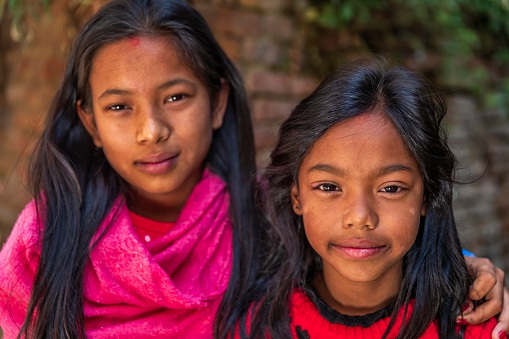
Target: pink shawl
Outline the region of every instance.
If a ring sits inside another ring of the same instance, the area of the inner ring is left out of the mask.
[[[232,263],[231,226],[229,215],[229,197],[224,182],[217,176],[206,170],[201,181],[195,187],[173,229],[162,237],[147,244],[142,243],[132,226],[124,200],[119,198],[113,211],[104,220],[99,231],[103,230],[109,222],[113,221],[111,226],[92,252],[90,264],[86,267],[84,279],[85,324],[88,338],[211,338],[215,313],[228,283]],[[0,253],[0,323],[6,339],[15,337],[24,319],[39,256],[35,244],[38,234],[33,201],[22,212],[6,244]]]

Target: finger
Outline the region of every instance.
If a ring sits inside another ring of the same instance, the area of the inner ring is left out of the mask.
[[[476,308],[475,307],[474,311],[463,317],[470,324],[477,324],[485,321],[490,318],[495,316],[501,312],[504,300],[505,281],[504,276],[504,272],[496,267],[496,283],[494,287],[484,296],[485,302]],[[476,297],[483,296],[476,291]],[[482,289],[477,285],[478,291]]]
[[[498,314],[502,311],[502,306],[504,303],[504,299],[505,284],[504,273],[501,269],[497,268],[495,272],[497,276],[497,284],[484,296],[485,302],[479,306],[474,309],[474,311],[463,317],[470,324],[478,324],[487,320],[492,317],[496,316]],[[509,313],[507,316],[508,325],[509,323]]]
[[[498,318],[498,323],[495,327],[492,333],[492,339],[500,339],[505,338],[509,332],[509,292],[506,286],[504,289],[504,293],[503,308]]]
[[[503,283],[497,279],[503,279],[504,275],[502,271],[494,266],[490,260],[485,258],[475,258],[465,257],[470,272],[475,280],[470,288],[469,294],[469,298],[473,300],[480,300],[485,297],[490,293],[494,293],[494,296],[502,296],[503,290]],[[496,291],[492,291],[495,287]]]
[[[504,325],[501,325],[499,322],[494,329],[491,336],[492,339],[507,339],[507,332],[504,328]]]
[[[477,307],[470,313],[463,316],[463,319],[469,324],[479,324],[486,321],[499,313],[502,307],[502,303],[497,300],[492,300],[489,302],[484,303]]]
[[[463,306],[461,314],[457,316],[457,320],[459,319],[463,319],[463,318],[474,310],[474,306],[472,301],[471,300],[467,300]]]

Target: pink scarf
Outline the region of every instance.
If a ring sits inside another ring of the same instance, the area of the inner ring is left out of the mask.
[[[105,219],[100,228],[99,233],[113,220],[112,224],[93,251],[90,264],[86,267],[84,279],[85,323],[88,338],[212,338],[214,316],[228,283],[232,263],[231,226],[229,215],[229,198],[224,181],[206,169],[201,181],[195,187],[173,229],[162,237],[146,244],[139,239],[132,225],[123,199],[119,199],[113,211]],[[10,237],[0,255],[0,325],[4,330],[6,339],[15,336],[24,318],[37,263],[27,259],[35,254],[27,244],[33,243],[38,234],[33,204],[29,204],[20,216]]]

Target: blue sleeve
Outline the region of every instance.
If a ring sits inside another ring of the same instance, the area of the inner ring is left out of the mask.
[[[476,255],[464,249],[462,249],[462,252],[464,256],[476,257]]]

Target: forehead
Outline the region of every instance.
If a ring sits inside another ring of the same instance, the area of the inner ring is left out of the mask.
[[[408,150],[392,121],[383,112],[374,112],[359,115],[334,125],[316,141],[302,163],[301,168],[313,166],[317,163],[326,163],[339,168],[349,168],[351,172],[359,172],[363,169],[374,169],[392,163],[410,164],[417,169],[417,163]]]
[[[143,36],[141,37],[126,38],[106,45],[100,49],[96,55],[92,64],[90,76],[90,83],[93,92],[111,87],[125,87],[134,89],[143,85],[159,84],[168,80],[168,77],[183,77],[198,81],[196,75],[185,65],[181,61],[177,50],[169,38],[163,37],[151,37]]]
[[[177,51],[170,38],[159,36],[135,36],[137,37],[124,38],[114,42],[106,44],[98,50],[93,62],[93,67],[98,66],[105,63],[109,64],[121,61],[128,62],[126,61],[134,62],[137,64],[141,64],[146,60],[137,58],[143,56],[150,59],[165,56],[166,58],[173,59],[178,57]]]

